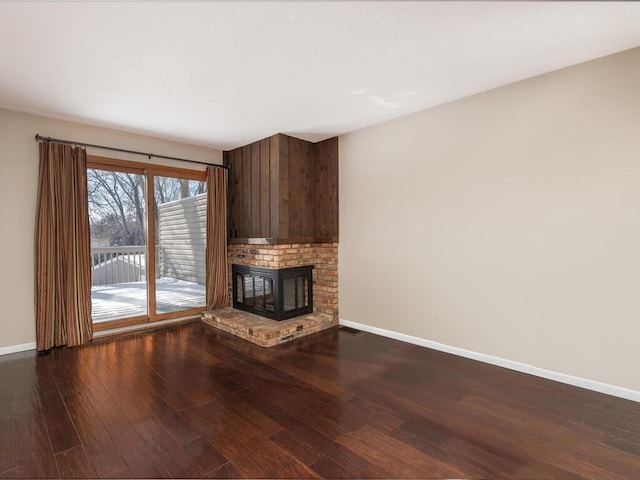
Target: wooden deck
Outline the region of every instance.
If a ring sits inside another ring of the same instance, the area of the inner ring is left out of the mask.
[[[108,285],[92,286],[92,317],[94,323],[147,314],[147,287],[146,282],[131,282]],[[196,283],[170,278],[161,278],[156,281],[156,303],[158,313],[166,313],[205,306],[205,287]]]
[[[597,393],[362,332],[334,328],[266,350],[199,322],[152,332],[95,341],[86,347],[58,348],[43,356],[32,352],[0,356],[0,478],[366,478],[581,479],[631,480],[640,478],[640,404]]]

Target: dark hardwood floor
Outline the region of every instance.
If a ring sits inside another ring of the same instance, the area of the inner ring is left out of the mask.
[[[640,404],[622,400],[369,334],[333,329],[278,347],[264,349],[197,322],[179,327],[97,341],[86,347],[57,349],[46,355],[26,353],[0,357],[0,478],[156,477],[287,478],[559,478],[640,479]]]

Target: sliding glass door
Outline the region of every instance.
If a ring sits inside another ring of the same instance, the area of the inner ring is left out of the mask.
[[[87,177],[88,184],[92,257],[92,314],[95,331],[192,315],[204,311],[205,301],[206,193],[205,172],[142,164],[90,156]]]

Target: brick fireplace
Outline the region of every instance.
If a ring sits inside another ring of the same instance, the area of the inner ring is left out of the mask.
[[[324,313],[330,315],[334,324],[338,325],[338,243],[305,243],[303,244],[255,245],[247,244],[233,244],[228,246],[228,254],[229,272],[231,272],[233,264],[275,268],[313,265],[313,307],[315,313]],[[232,278],[230,273],[229,280],[229,291],[232,292]]]
[[[314,143],[282,134],[275,135],[223,153],[224,163],[229,169],[227,208],[228,257],[230,298],[233,298],[233,265],[278,269],[312,266],[312,296],[307,278],[294,273],[295,308],[291,307],[292,301],[285,293],[281,302],[284,315],[276,315],[276,294],[291,290],[291,271],[280,271],[277,277],[270,277],[272,272],[260,272],[257,268],[236,270],[249,271],[235,276],[236,286],[241,282],[241,294],[247,301],[241,306],[236,298],[235,307],[205,313],[202,320],[213,326],[262,346],[270,347],[338,325],[338,242],[339,236],[338,137]],[[283,282],[276,291],[276,278],[284,278]]]

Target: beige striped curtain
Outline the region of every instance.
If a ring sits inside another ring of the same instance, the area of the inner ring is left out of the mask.
[[[73,346],[82,344],[92,339],[91,302],[91,274],[90,241],[86,169],[86,152],[84,148],[50,142],[41,142],[40,155],[36,233],[36,347],[40,351],[63,345]]]
[[[208,310],[220,309],[229,305],[228,279],[227,248],[227,170],[223,168],[209,167],[207,174],[207,207],[206,230],[207,237],[206,254],[206,304]]]

